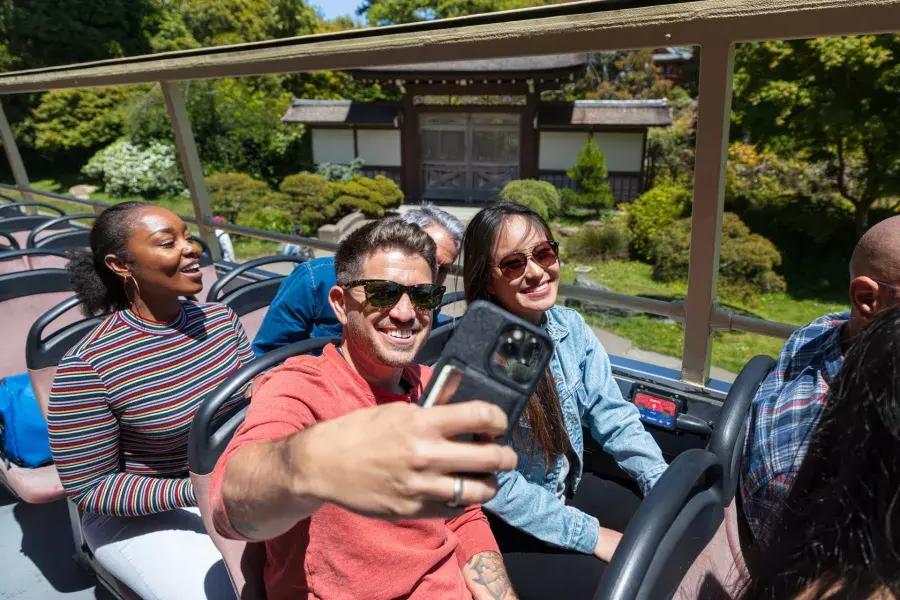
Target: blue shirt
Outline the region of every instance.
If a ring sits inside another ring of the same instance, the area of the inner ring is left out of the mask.
[[[768,518],[778,513],[790,490],[826,403],[830,385],[842,365],[841,331],[850,316],[847,312],[828,314],[795,331],[784,345],[774,369],[762,383],[751,404],[748,432],[742,466],[741,492],[744,513],[755,535],[762,536]]]
[[[561,456],[551,465],[546,465],[540,452],[535,452],[524,417],[519,422],[511,443],[519,456],[516,470],[498,474],[499,489],[497,495],[483,506],[511,525],[555,546],[592,554],[598,539],[599,523],[596,518],[564,503],[557,493],[567,476],[574,492],[582,476],[584,443],[581,426],[586,426],[595,440],[614,458],[620,467],[634,477],[645,494],[652,488],[667,467],[659,447],[640,422],[638,408],[624,399],[614,378],[607,353],[579,313],[571,309],[555,306],[546,313],[546,329],[556,346],[549,366],[556,385],[571,450],[569,457]]]
[[[261,326],[254,339],[252,347],[255,354],[259,355],[291,343],[315,337],[341,337],[342,328],[334,313],[328,300],[329,291],[336,283],[333,257],[321,257],[299,264],[281,284],[277,294],[267,311]]]

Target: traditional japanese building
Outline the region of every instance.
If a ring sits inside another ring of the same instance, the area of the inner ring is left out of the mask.
[[[577,152],[591,136],[605,155],[614,194],[618,200],[631,200],[644,189],[643,173],[648,128],[670,125],[672,113],[665,100],[580,100],[565,102],[540,100],[543,92],[555,91],[584,74],[588,64],[587,53],[403,65],[352,70],[350,75],[365,82],[396,86],[402,96],[398,102],[369,102],[295,99],[282,121],[306,124],[311,129],[313,162],[346,163],[357,157],[363,160],[366,174],[382,173],[398,181],[410,203],[423,200],[480,203],[492,200],[506,182],[522,178],[541,178],[561,187],[573,185],[564,172],[575,163]]]

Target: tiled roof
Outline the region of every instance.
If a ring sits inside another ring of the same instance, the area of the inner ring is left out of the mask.
[[[291,106],[282,118],[282,122],[296,122],[327,125],[360,125],[397,126],[398,106],[393,103],[369,103],[355,102],[348,100],[316,100],[294,99]]]
[[[542,103],[538,110],[538,128],[553,127],[569,127],[578,128],[588,126],[626,127],[631,126],[649,127],[670,125],[672,121],[672,113],[665,99],[661,100],[577,100],[573,103]]]

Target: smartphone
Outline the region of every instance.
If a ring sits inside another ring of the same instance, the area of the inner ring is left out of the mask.
[[[420,404],[424,407],[478,399],[496,404],[507,413],[509,426],[500,441],[505,443],[546,369],[553,352],[553,342],[543,330],[489,302],[477,301],[469,306],[443,349],[434,369],[434,374],[420,400]]]

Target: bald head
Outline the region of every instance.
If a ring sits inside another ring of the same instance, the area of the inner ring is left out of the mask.
[[[860,239],[852,255],[850,263],[850,275],[851,279],[864,276],[894,284],[900,285],[900,216],[894,216],[880,222],[869,229]]]

